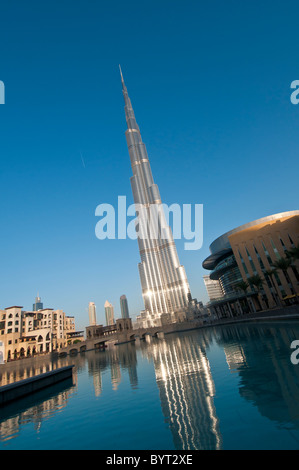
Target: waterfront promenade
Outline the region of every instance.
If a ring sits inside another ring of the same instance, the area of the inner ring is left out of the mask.
[[[113,348],[120,344],[128,342],[133,342],[137,345],[139,341],[149,340],[153,337],[161,338],[168,334],[223,325],[250,322],[257,322],[295,320],[299,321],[299,304],[286,307],[279,308],[233,317],[210,321],[208,320],[204,322],[199,320],[191,322],[185,322],[144,329],[129,330],[125,332],[115,332],[110,335],[102,336],[74,344],[72,344],[55,352],[11,361],[0,365],[0,374],[18,368],[18,364],[27,365],[43,363],[46,357],[50,359],[75,355],[89,350],[100,349]],[[41,373],[46,371],[42,368]]]

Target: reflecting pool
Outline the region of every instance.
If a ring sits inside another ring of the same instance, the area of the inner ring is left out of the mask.
[[[152,338],[151,342],[129,343],[104,351],[91,351],[55,361],[46,360],[37,367],[29,364],[23,365],[21,360],[9,367],[0,365],[0,385],[54,368],[75,364],[73,380],[67,381],[1,408],[0,413],[0,449],[82,449],[129,450],[250,449],[299,449],[299,365],[292,364],[290,357],[293,351],[290,347],[292,341],[299,338],[299,322],[289,322],[247,323],[200,329],[189,332],[166,335],[164,339]]]

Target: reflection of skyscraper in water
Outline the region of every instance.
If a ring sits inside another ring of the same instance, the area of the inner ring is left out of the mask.
[[[175,448],[188,450],[213,449],[220,449],[222,442],[219,426],[213,399],[216,394],[208,360],[202,344],[198,344],[192,335],[187,337],[178,337],[170,341],[162,342],[152,346],[157,383],[159,390],[163,414],[166,418],[172,432]]]
[[[116,391],[118,387],[121,380],[121,373],[119,363],[115,361],[111,363],[111,377],[112,389]]]
[[[97,370],[99,371],[94,372],[93,377],[94,388],[95,392],[95,396],[100,396],[100,395],[102,392],[102,383],[101,370]]]
[[[130,343],[123,346],[118,346],[119,360],[122,369],[128,370],[129,380],[132,388],[135,389],[138,387],[137,361],[137,360],[136,347]]]
[[[257,407],[261,415],[273,421],[279,422],[282,426],[286,423],[288,427],[290,420],[298,430],[299,426],[298,406],[299,386],[299,369],[290,362],[290,345],[293,340],[298,338],[299,330],[297,325],[284,325],[280,327],[268,325],[230,325],[225,327],[218,331],[218,343],[223,346],[228,366],[231,371],[236,373],[240,376],[239,387],[239,392],[241,396]]]
[[[130,344],[124,344],[111,349],[107,349],[104,353],[99,352],[92,355],[93,354],[87,356],[89,373],[93,378],[94,389],[96,397],[100,395],[107,384],[107,378],[105,378],[105,371],[110,370],[112,389],[116,391],[122,378],[121,371],[128,371],[129,379],[132,388],[136,389],[138,385],[137,364],[136,348]]]
[[[110,349],[109,360],[110,365],[111,379],[112,389],[116,391],[118,388],[119,384],[121,381],[121,373],[119,359],[119,353],[118,349],[112,349],[111,351]]]

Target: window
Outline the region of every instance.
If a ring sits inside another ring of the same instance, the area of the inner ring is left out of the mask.
[[[292,246],[293,247],[295,247],[294,243],[292,239],[288,233],[288,235],[289,239]]]
[[[267,260],[270,265],[270,267],[273,263],[268,251],[263,242],[262,243],[262,244],[265,254],[267,258]]]
[[[245,263],[241,254],[239,250],[238,249],[238,253],[242,263],[243,268],[247,277],[249,277],[249,274]]]
[[[275,255],[278,260],[282,259],[281,258],[281,256],[280,256],[278,251],[271,237],[270,240],[270,241]]]
[[[247,249],[247,247],[245,247],[248,258],[252,269],[254,274],[257,274],[257,272],[254,264],[250,254],[249,253]]]
[[[286,251],[286,248],[284,243],[282,239],[280,237],[279,239],[280,241],[284,251]]]

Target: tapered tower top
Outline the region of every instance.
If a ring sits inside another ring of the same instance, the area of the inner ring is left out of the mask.
[[[139,133],[139,128],[137,123],[136,120],[131,102],[130,98],[129,98],[126,86],[124,80],[120,64],[119,66],[122,84],[122,88],[125,104],[125,111],[127,126],[129,130],[137,130]]]
[[[123,76],[120,64],[119,65],[119,66],[121,77],[122,82],[124,82]]]

